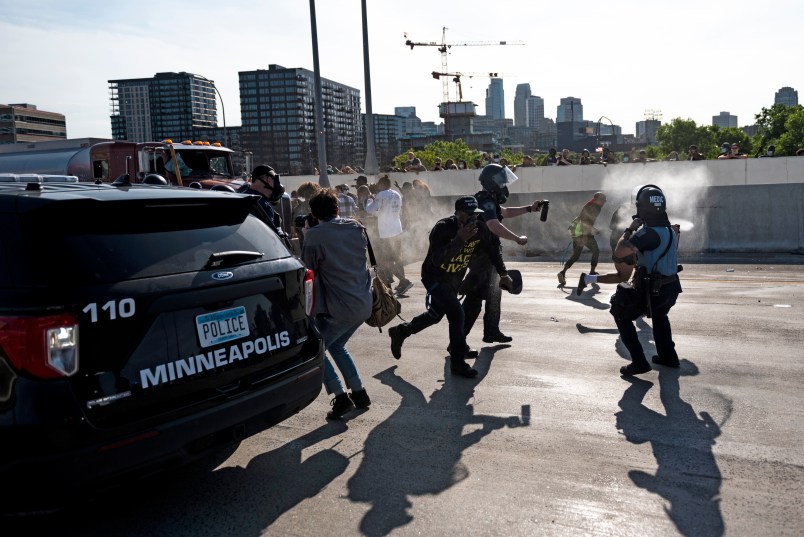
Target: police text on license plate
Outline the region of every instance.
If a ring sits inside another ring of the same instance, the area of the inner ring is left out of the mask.
[[[239,307],[197,316],[196,323],[200,343],[203,348],[209,347],[217,344],[245,337],[250,334],[245,307]]]

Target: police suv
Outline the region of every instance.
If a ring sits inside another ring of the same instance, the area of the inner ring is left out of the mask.
[[[313,299],[313,275],[268,226],[255,196],[168,186],[91,184],[69,177],[39,177],[0,175],[0,511],[19,506],[58,507],[70,498],[81,497],[176,464],[189,461],[264,430],[305,408],[318,396],[322,383],[323,344],[309,317]]]

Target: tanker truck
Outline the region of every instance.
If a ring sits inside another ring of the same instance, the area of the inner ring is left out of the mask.
[[[21,174],[63,175],[76,176],[82,182],[96,181],[107,182],[118,180],[127,180],[133,183],[159,181],[155,176],[163,178],[170,184],[182,186],[199,186],[203,188],[211,188],[217,185],[232,183],[234,178],[232,158],[233,151],[216,143],[185,140],[179,143],[168,140],[160,142],[137,142],[84,138],[79,139],[0,145],[0,173]]]

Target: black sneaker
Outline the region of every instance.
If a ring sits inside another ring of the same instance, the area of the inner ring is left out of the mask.
[[[558,272],[557,275],[559,283],[560,286],[564,286],[566,284],[566,280],[565,275],[563,272]]]
[[[414,283],[408,280],[404,280],[396,287],[395,292],[396,296],[402,296],[413,287]]]
[[[478,350],[469,348],[466,353],[464,357],[473,359],[478,357],[479,356],[479,352]],[[447,346],[447,352],[451,354],[451,346]]]
[[[581,273],[579,280],[579,282],[575,292],[577,296],[581,295],[583,290],[586,286],[585,279],[586,273]]]
[[[355,407],[348,394],[344,393],[333,398],[330,404],[333,407],[331,411],[327,413],[326,418],[330,420],[340,420],[344,414]]]
[[[651,358],[653,363],[673,368],[679,368],[680,364],[678,359],[672,360],[665,359],[655,355]]]
[[[365,389],[358,391],[352,391],[349,396],[355,407],[359,409],[365,409],[369,407],[371,403],[371,401]]]
[[[626,366],[620,367],[620,374],[625,377],[628,377],[648,372],[652,370],[649,364],[645,363],[644,365],[639,365],[632,363]]]
[[[507,343],[512,342],[513,338],[500,332],[490,336],[484,336],[483,341],[487,343]]]
[[[391,339],[391,350],[392,354],[395,359],[401,359],[401,351],[404,340],[407,336],[403,333],[401,325],[397,325],[388,329],[388,333]]]
[[[451,364],[451,373],[467,378],[473,378],[478,375],[478,371],[472,368],[464,362],[457,362]]]

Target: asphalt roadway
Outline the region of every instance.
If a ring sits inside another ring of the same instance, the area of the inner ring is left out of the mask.
[[[682,361],[680,370],[662,367],[633,379],[622,379],[617,370],[627,362],[607,305],[613,286],[593,286],[577,297],[573,287],[581,271],[589,268],[587,255],[569,271],[567,288],[557,287],[558,260],[514,260],[507,265],[523,272],[524,292],[504,296],[502,330],[515,338],[511,345],[483,344],[479,324],[468,342],[482,352],[474,362],[481,374],[475,379],[453,377],[446,365],[447,321],[406,340],[399,362],[390,355],[388,333],[363,325],[349,343],[373,403],[368,411],[352,412],[338,423],[324,420],[331,399],[323,392],[312,405],[284,423],[246,441],[220,465],[195,466],[131,492],[125,501],[111,500],[49,522],[28,520],[23,531],[62,535],[277,536],[435,535],[508,536],[596,535],[617,536],[799,536],[804,529],[804,256],[703,256],[684,260],[683,293],[670,314],[676,346]],[[424,310],[424,292],[419,282],[402,302],[405,320]],[[649,320],[636,323],[648,357],[653,349]]]

